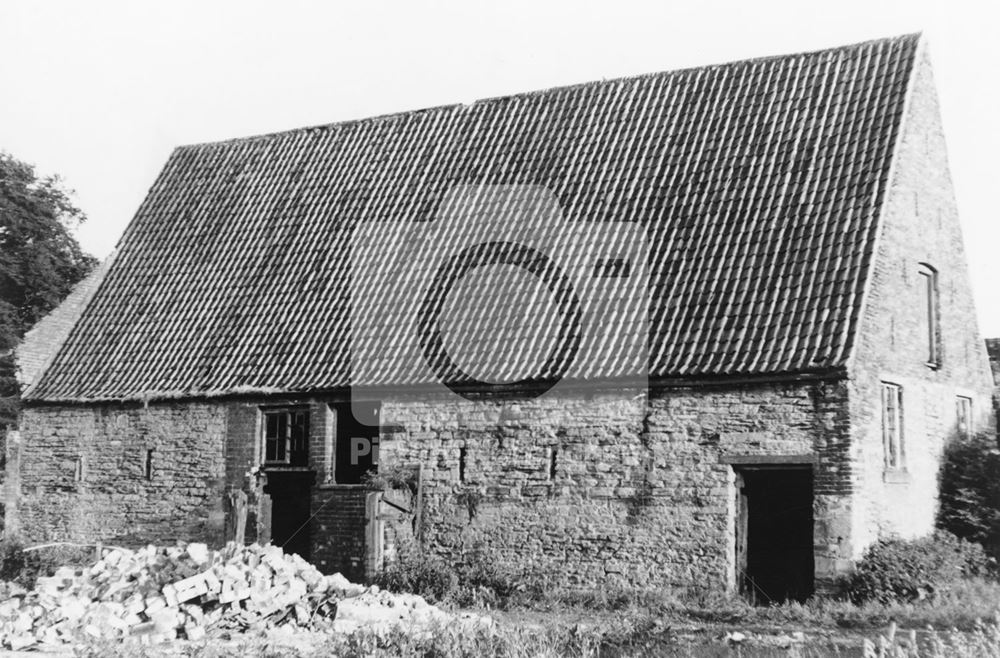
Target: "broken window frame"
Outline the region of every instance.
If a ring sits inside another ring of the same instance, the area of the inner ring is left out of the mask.
[[[900,385],[889,382],[881,382],[881,404],[883,445],[886,470],[905,471],[905,453],[903,419],[903,390]]]
[[[302,406],[271,408],[261,409],[262,420],[261,425],[261,463],[266,466],[308,467],[309,462],[309,408]]]

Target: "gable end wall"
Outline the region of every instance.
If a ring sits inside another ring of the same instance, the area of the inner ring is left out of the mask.
[[[854,523],[858,531],[855,557],[876,538],[890,533],[912,538],[932,532],[937,505],[938,469],[944,444],[956,436],[956,396],[971,396],[978,429],[991,428],[991,379],[984,343],[979,334],[964,253],[960,224],[948,168],[946,149],[931,66],[924,47],[914,72],[901,140],[897,147],[894,174],[883,212],[881,233],[865,308],[849,370],[853,460],[858,495]],[[882,380],[902,386],[905,473],[886,472],[883,446],[880,389]],[[927,354],[924,282],[918,271],[922,262],[937,269],[940,312],[940,368],[928,367]]]

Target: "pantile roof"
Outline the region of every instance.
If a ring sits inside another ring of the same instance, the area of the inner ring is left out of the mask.
[[[548,190],[566,222],[642,224],[648,249],[648,361],[641,365],[606,340],[604,354],[572,373],[581,380],[628,376],[647,367],[651,377],[725,377],[825,371],[844,367],[852,348],[919,36],[911,35],[820,51],[605,81],[216,143],[176,148],[117,246],[117,258],[57,356],[25,397],[35,400],[96,400],[213,395],[253,391],[298,392],[333,389],[351,384],[350,297],[377,285],[351,269],[350,243],[356,231],[375,237],[384,225],[429,220],[454,186],[522,185]],[[427,376],[409,362],[367,368],[369,383],[406,385]],[[462,243],[475,223],[454,222],[437,244]],[[376,331],[367,338],[391,353],[392,332]],[[543,380],[554,375],[542,363],[522,375]],[[418,314],[421,300],[415,298],[396,312]],[[621,322],[611,331],[629,333]]]

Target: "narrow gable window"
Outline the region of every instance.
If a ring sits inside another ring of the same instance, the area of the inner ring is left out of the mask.
[[[902,389],[899,385],[883,382],[881,387],[882,417],[883,438],[885,457],[885,464],[887,469],[902,469],[904,465],[902,414]]]
[[[959,395],[956,399],[956,428],[957,434],[960,439],[970,439],[972,435],[972,402],[971,398]]]
[[[923,290],[924,327],[927,355],[927,365],[935,368],[940,366],[940,347],[938,285],[938,274],[936,270],[923,262],[920,266],[920,280]]]
[[[264,464],[296,466],[308,466],[308,409],[294,409],[264,410]]]

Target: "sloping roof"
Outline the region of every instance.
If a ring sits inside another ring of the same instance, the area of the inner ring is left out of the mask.
[[[649,374],[658,377],[720,376],[810,372],[844,367],[851,348],[874,248],[876,230],[919,38],[911,35],[833,49],[579,85],[175,150],[120,242],[118,259],[50,368],[25,397],[38,400],[101,399],[219,394],[240,391],[311,391],[349,384],[349,290],[365,290],[365,281],[348,288],[350,232],[379,222],[425,220],[453,185],[523,184],[551,190],[568,222],[641,221],[649,244]],[[611,351],[578,377],[597,378],[628,375],[634,366]],[[418,375],[404,367],[378,370],[379,383],[405,384]],[[466,238],[459,222],[446,242]],[[544,379],[553,373],[539,369],[530,376]]]
[[[92,272],[77,284],[61,303],[28,330],[15,350],[18,380],[22,388],[29,388],[42,373],[47,365],[54,357],[63,344],[88,303],[100,285],[113,259],[113,253],[94,268]]]

